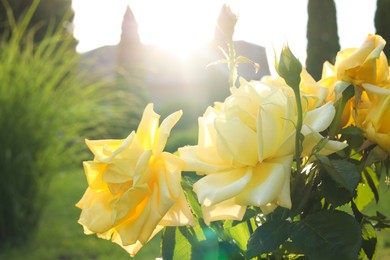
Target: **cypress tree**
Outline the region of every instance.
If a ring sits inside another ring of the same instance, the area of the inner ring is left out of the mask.
[[[322,68],[324,62],[327,61],[334,63],[336,55],[340,48],[337,30],[337,23],[336,8],[334,0],[308,0],[308,8],[307,45],[307,53],[306,66],[309,73],[317,80],[321,78]]]
[[[384,51],[387,57],[390,57],[390,17],[389,13],[390,9],[390,0],[377,0],[377,6],[374,20],[375,24],[376,34],[378,34],[382,36],[387,42],[386,47],[385,45]]]

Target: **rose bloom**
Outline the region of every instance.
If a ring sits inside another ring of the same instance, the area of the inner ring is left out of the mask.
[[[295,126],[297,119],[295,101],[294,96],[281,85],[275,87],[260,81],[242,82],[238,89],[233,88],[232,93],[223,103],[216,103],[214,107],[209,107],[203,116],[199,120],[199,127],[198,146],[187,146],[179,149],[180,157],[186,161],[185,170],[194,171],[205,176],[195,183],[193,187],[201,204],[205,222],[228,219],[241,220],[248,205],[259,206],[265,214],[279,206],[291,208],[290,187],[290,177],[293,158],[295,151]],[[311,110],[304,111],[304,116],[302,133],[305,137],[303,144],[303,156],[309,155],[316,144],[323,138],[319,133],[327,128],[333,119],[335,112],[332,102]],[[328,154],[344,148],[345,144],[334,141],[329,141],[321,153]]]
[[[367,108],[368,104],[368,98],[364,91],[363,84],[370,84],[383,87],[389,85],[389,69],[387,59],[383,51],[383,49],[386,43],[382,37],[378,35],[368,35],[363,44],[358,48],[350,48],[339,51],[336,57],[336,61],[334,66],[328,62],[324,62],[322,78],[319,84],[325,86],[329,89],[329,94],[327,100],[336,101],[335,91],[337,87],[345,87],[351,84],[359,88],[362,93],[358,106]],[[353,115],[353,110],[355,106],[355,98],[352,98],[346,105],[340,123],[341,127],[346,127],[354,123]]]
[[[345,49],[339,52],[336,57],[335,67],[337,79],[345,82],[349,82],[357,86],[361,86],[363,83],[367,83],[379,86],[386,85],[389,80],[389,69],[387,59],[383,51],[383,49],[386,43],[382,37],[378,35],[368,35],[364,43],[358,48],[351,48]]]
[[[388,88],[382,88],[374,85],[368,84],[363,84],[363,88],[364,88],[368,96],[370,102],[368,108],[364,107],[358,107],[356,114],[357,114],[355,121],[356,121],[357,126],[363,130],[367,139],[377,144],[389,153],[390,153],[390,84]]]
[[[96,233],[100,237],[117,243],[127,250],[131,256],[135,255],[141,247],[165,226],[194,225],[192,215],[186,201],[184,193],[181,187],[181,172],[185,163],[178,157],[163,151],[168,137],[172,128],[182,115],[181,111],[171,114],[159,125],[159,115],[153,111],[153,105],[149,104],[145,109],[143,116],[136,132],[132,132],[125,140],[111,140],[85,141],[94,156],[94,160],[83,163],[88,183],[88,187],[82,199],[75,205],[82,209],[79,222],[84,228],[86,234]]]

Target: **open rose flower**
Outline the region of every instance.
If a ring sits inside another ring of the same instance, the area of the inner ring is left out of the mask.
[[[357,115],[355,120],[358,127],[363,130],[367,139],[378,145],[389,153],[390,153],[390,84],[388,88],[382,88],[374,85],[368,84],[363,84],[363,88],[364,88],[367,94],[369,102],[369,107],[363,107],[359,106],[356,113]]]
[[[382,37],[378,35],[368,35],[363,44],[358,48],[351,48],[345,49],[339,52],[336,57],[335,67],[337,79],[345,82],[349,82],[357,86],[361,86],[363,83],[367,83],[379,86],[387,83],[389,79],[389,69],[387,59],[383,51],[383,49],[386,43]]]
[[[232,94],[222,103],[218,103],[213,107],[209,107],[203,116],[199,120],[199,127],[198,146],[187,146],[179,149],[180,155],[186,162],[185,170],[194,171],[205,176],[195,183],[193,187],[202,206],[203,216],[206,223],[217,220],[230,219],[241,220],[248,205],[259,206],[266,214],[278,206],[291,208],[290,187],[290,177],[293,158],[295,151],[295,124],[297,119],[294,98],[289,91],[280,86],[275,87],[259,81],[242,82],[238,89],[233,89]],[[308,155],[316,144],[323,138],[319,133],[327,128],[333,119],[335,112],[332,102],[305,112],[303,123],[302,134],[306,137],[303,146],[303,156]],[[344,148],[345,144],[333,141],[329,141],[321,153],[328,154]]]
[[[381,87],[387,86],[390,83],[388,62],[383,50],[386,43],[382,37],[378,35],[368,35],[363,44],[358,48],[350,48],[339,51],[336,57],[336,61],[334,66],[328,62],[324,62],[322,80],[318,83],[329,88],[329,95],[327,100],[336,101],[335,90],[337,85],[342,88],[351,84],[359,88],[362,93],[359,97],[359,106],[367,108],[368,104],[367,96],[364,92],[363,84],[369,84]],[[354,122],[353,114],[353,110],[355,106],[356,98],[352,98],[346,105],[340,124],[343,127],[350,125]]]
[[[93,161],[84,162],[84,167],[88,183],[88,187],[84,195],[77,205],[82,210],[79,222],[84,228],[85,233],[89,234],[96,233],[100,238],[109,239],[125,248],[133,257],[141,247],[165,226],[194,225],[192,215],[186,201],[184,193],[181,187],[181,173],[184,163],[181,159],[169,153],[163,151],[168,137],[172,128],[182,115],[181,111],[171,114],[159,125],[159,115],[153,111],[153,105],[149,104],[145,110],[137,132],[133,132],[124,140],[111,140],[85,141],[95,157]]]

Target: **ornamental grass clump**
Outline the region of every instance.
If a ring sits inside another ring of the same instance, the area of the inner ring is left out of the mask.
[[[40,213],[46,202],[47,183],[56,172],[65,170],[83,157],[82,153],[87,152],[84,146],[84,141],[81,137],[93,131],[93,136],[102,136],[106,131],[102,123],[110,118],[116,121],[122,119],[123,109],[114,110],[112,106],[117,106],[126,102],[111,102],[120,95],[103,82],[90,82],[86,76],[87,71],[82,72],[79,68],[79,56],[75,51],[75,39],[63,28],[49,30],[43,40],[38,43],[33,43],[34,31],[25,30],[39,1],[34,1],[24,18],[16,22],[11,14],[9,18],[10,29],[7,35],[3,35],[0,40],[1,51],[0,56],[0,217],[0,246],[24,242],[33,232],[38,222]]]

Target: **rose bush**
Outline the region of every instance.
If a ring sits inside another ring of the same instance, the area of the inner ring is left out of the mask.
[[[206,175],[193,186],[203,210],[203,216],[206,222],[224,219],[232,219],[241,220],[245,212],[247,206],[253,205],[261,208],[263,212],[268,213],[275,209],[278,205],[287,208],[291,208],[290,189],[290,177],[293,158],[295,151],[295,126],[297,118],[293,94],[288,86],[282,81],[275,80],[280,83],[275,86],[259,81],[246,82],[242,81],[239,89],[233,89],[232,94],[224,102],[208,108],[203,117],[199,118],[199,138],[198,145],[179,148],[180,157],[186,162],[185,170],[192,171]],[[323,138],[319,133],[327,128],[333,119],[335,112],[332,102],[321,106],[305,111],[302,133],[305,137],[302,156],[308,156],[319,141]],[[320,153],[329,154],[344,148],[345,144],[329,140]]]
[[[181,116],[181,112],[173,113],[158,126],[159,116],[154,113],[152,105],[147,106],[137,132],[133,132],[124,140],[87,141],[88,146],[95,156],[94,160],[84,164],[89,187],[78,205],[82,210],[79,222],[83,225],[86,233],[97,233],[100,238],[111,239],[124,247],[132,256],[163,227],[161,250],[163,259],[284,259],[304,256],[310,259],[374,259],[377,241],[375,229],[390,229],[390,209],[386,206],[386,188],[389,184],[388,171],[390,163],[390,86],[387,59],[382,50],[385,43],[381,36],[369,35],[360,48],[342,50],[337,56],[335,65],[325,62],[322,80],[316,82],[287,47],[283,48],[276,70],[280,77],[268,77],[248,82],[241,78],[236,88],[237,62],[249,62],[246,58],[235,58],[231,48],[223,61],[229,65],[231,93],[223,102],[217,102],[199,118],[198,145],[180,147],[177,156],[162,152],[171,130]]]
[[[194,225],[192,214],[187,204],[181,185],[181,173],[184,163],[181,159],[169,153],[163,151],[168,137],[172,128],[182,115],[181,111],[171,114],[159,125],[159,115],[153,111],[153,107],[150,103],[145,109],[142,119],[136,132],[132,132],[125,140],[109,140],[85,141],[95,157],[93,161],[84,162],[84,167],[88,183],[88,187],[82,198],[76,205],[82,210],[79,222],[84,228],[86,234],[96,233],[100,238],[109,239],[125,248],[133,257],[141,247],[165,226]]]

